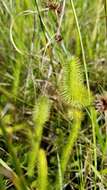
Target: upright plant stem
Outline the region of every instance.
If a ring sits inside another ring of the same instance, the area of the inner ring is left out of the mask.
[[[89,103],[90,101],[90,89],[88,76],[88,72],[86,62],[85,52],[83,42],[81,33],[79,24],[77,16],[74,5],[73,0],[70,0],[73,12],[76,24],[79,37],[81,46],[82,54],[83,61],[85,73],[86,80],[87,86],[89,97]]]
[[[45,29],[41,16],[39,8],[37,1],[38,0],[34,0],[36,8],[37,8],[37,10],[40,22],[43,33],[44,36],[46,41],[47,41],[45,30]]]
[[[63,183],[63,180],[67,165],[68,162],[72,151],[73,149],[74,143],[76,142],[78,135],[81,125],[81,121],[80,119],[76,119],[76,121],[74,121],[73,126],[72,125],[71,130],[67,140],[67,142],[64,146],[61,154],[61,158],[60,162],[61,172],[58,172],[58,174],[56,178],[55,190],[60,190]]]
[[[107,39],[107,4],[106,0],[104,0],[104,4],[105,16],[106,29],[106,41]]]
[[[90,88],[88,76],[88,72],[87,67],[86,60],[84,47],[81,33],[79,24],[75,8],[73,0],[70,0],[70,1],[72,7],[73,13],[75,20],[76,24],[79,37],[80,41],[81,48],[83,61],[85,73],[87,87],[88,91],[88,95],[89,101],[90,103],[91,97]],[[95,123],[93,117],[93,112],[91,108],[90,110],[90,117],[92,125],[93,140],[94,148],[94,163],[96,170],[97,168],[97,161],[96,146],[96,140],[95,127]],[[95,182],[96,180],[96,173],[95,175]],[[96,188],[97,187],[93,188],[96,189]]]
[[[28,190],[28,188],[26,186],[25,180],[22,175],[22,172],[20,166],[19,160],[17,158],[12,145],[9,141],[9,138],[5,129],[4,124],[3,126],[2,121],[0,121],[0,126],[3,133],[4,137],[5,138],[8,149],[9,152],[12,158],[16,171],[18,175],[19,177],[20,175],[20,188],[23,190]]]

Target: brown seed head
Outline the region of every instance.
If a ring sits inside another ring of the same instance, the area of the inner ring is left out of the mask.
[[[56,42],[61,42],[62,41],[62,37],[61,34],[56,34],[55,38]]]
[[[56,11],[59,15],[61,13],[62,9],[62,3],[55,3],[51,1],[48,1],[46,5],[47,9],[48,7],[50,11],[51,10]]]
[[[95,103],[95,107],[98,112],[103,112],[107,111],[107,94],[103,94],[105,95],[96,95]]]

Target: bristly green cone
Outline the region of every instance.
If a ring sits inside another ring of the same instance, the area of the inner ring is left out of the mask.
[[[85,85],[84,84],[84,79],[82,67],[79,60],[77,58],[73,57],[71,61],[65,64],[63,68],[63,75],[61,87],[62,95],[66,102],[67,102],[76,107],[86,106],[90,105],[89,99],[88,96],[88,92]]]
[[[38,153],[42,137],[43,129],[45,122],[48,120],[49,116],[49,115],[51,104],[48,98],[48,97],[43,96],[39,98],[34,107],[33,118],[34,126],[35,124],[35,129],[34,134],[32,138],[31,151],[29,154],[28,171],[28,176],[33,176],[34,174],[34,170],[36,165],[36,161],[38,156]]]
[[[33,120],[36,126],[41,126],[47,121],[49,116],[50,106],[51,102],[49,101],[48,97],[43,96],[41,97],[40,97],[34,108],[33,116]]]

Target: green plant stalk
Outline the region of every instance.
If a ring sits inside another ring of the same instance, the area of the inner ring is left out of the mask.
[[[40,149],[38,155],[38,186],[39,188],[37,189],[42,190],[46,190],[47,189],[48,179],[47,174],[48,176],[48,169],[46,155],[44,150]]]
[[[43,33],[45,40],[47,41],[45,30],[45,29],[41,16],[39,9],[39,7],[37,1],[38,0],[34,0],[37,10],[39,17],[40,22]]]
[[[83,169],[83,165],[81,157],[82,155],[82,150],[81,143],[79,146],[81,147],[79,149],[81,150],[77,151],[78,155],[79,165],[78,167],[80,176],[80,188],[81,190],[85,190],[84,187],[85,182],[84,182]],[[79,157],[79,155],[80,155],[80,156]]]
[[[22,175],[22,171],[21,170],[19,161],[16,156],[12,145],[11,143],[10,145],[9,138],[6,131],[4,126],[3,125],[1,120],[0,122],[0,126],[5,139],[7,144],[8,150],[12,158],[14,165],[14,166],[16,170],[16,174],[17,173],[19,177],[20,175],[20,188],[23,190],[28,190],[28,188],[26,186],[25,180],[23,176]]]
[[[76,23],[78,33],[80,41],[82,53],[84,67],[85,71],[86,81],[88,91],[88,95],[89,101],[90,102],[91,97],[90,88],[88,76],[88,72],[87,67],[86,60],[84,47],[81,33],[79,24],[75,8],[73,0],[70,0],[74,16]],[[94,163],[96,170],[97,168],[97,160],[96,145],[96,138],[95,127],[95,123],[93,119],[93,112],[91,108],[90,110],[90,117],[92,125],[93,140],[94,148]],[[96,179],[96,173],[95,175],[95,181]],[[93,188],[96,189],[96,188],[97,187]]]
[[[37,159],[39,148],[42,136],[43,126],[39,126],[39,124],[36,128],[36,133],[33,140],[32,149],[29,156],[28,171],[28,176],[33,176],[34,175],[35,163]]]
[[[71,153],[73,149],[74,143],[76,142],[78,135],[81,125],[81,120],[77,119],[78,120],[75,120],[72,126],[72,128],[68,138],[67,141],[66,145],[63,147],[61,158],[61,169],[62,179],[64,178],[64,174],[67,166],[67,164],[69,160]],[[58,174],[56,181],[56,190],[60,189],[59,179],[59,175]]]
[[[97,9],[96,12],[97,12],[95,25],[92,35],[92,41],[94,47],[95,45],[95,43],[97,38],[98,24],[99,23],[101,10],[99,9],[101,9],[102,1],[103,0],[99,0],[98,4],[96,8]]]
[[[16,62],[16,65],[14,69],[14,77],[13,88],[12,93],[13,91],[13,96],[15,97],[15,101],[18,94],[20,81],[20,77],[21,67],[21,62],[17,61],[19,62]]]
[[[78,136],[79,130],[81,126],[81,121],[77,120],[78,121],[74,121],[71,131],[67,140],[67,142],[64,148],[63,147],[63,151],[61,157],[61,166],[62,176],[64,176],[64,173],[66,169],[68,161],[70,157],[71,153],[73,149],[74,144],[76,141]]]
[[[62,190],[63,189],[63,185],[62,180],[63,182],[62,178],[61,165],[59,155],[57,152],[57,157],[58,165],[58,169],[59,183],[59,190]]]
[[[90,117],[92,125],[92,130],[93,138],[94,152],[94,164],[96,171],[97,169],[97,157],[96,144],[96,128],[95,130],[96,124],[96,112],[92,107],[90,110]],[[95,175],[95,184],[94,189],[96,190],[96,172]]]
[[[82,54],[83,61],[85,73],[86,80],[87,86],[89,97],[89,103],[90,101],[90,89],[88,76],[88,72],[86,63],[85,52],[83,42],[81,33],[79,24],[76,12],[74,5],[73,0],[70,0],[73,12],[76,24],[79,37],[81,46]]]
[[[107,1],[105,0],[103,0],[105,13],[105,22],[106,28],[105,26],[106,29],[106,33],[105,38],[107,41]]]

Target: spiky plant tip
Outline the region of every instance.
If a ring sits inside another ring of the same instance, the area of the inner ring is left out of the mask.
[[[63,76],[60,89],[61,89],[61,94],[65,101],[77,107],[84,106],[85,106],[89,105],[88,92],[84,83],[84,79],[83,70],[80,62],[78,58],[74,57],[72,57],[72,60],[65,64],[63,68]]]
[[[42,138],[43,128],[44,125],[47,120],[48,120],[50,108],[50,102],[48,98],[49,97],[43,96],[41,96],[36,103],[34,107],[33,118],[34,125],[36,126],[35,129],[34,135],[33,138],[33,142],[31,147],[32,149],[30,153],[29,154],[28,171],[28,176],[30,176],[30,177],[34,175],[34,172],[37,159],[40,143]]]
[[[41,126],[48,120],[49,114],[51,103],[48,98],[47,96],[41,96],[36,103],[34,107],[33,116],[33,120],[35,124]]]

